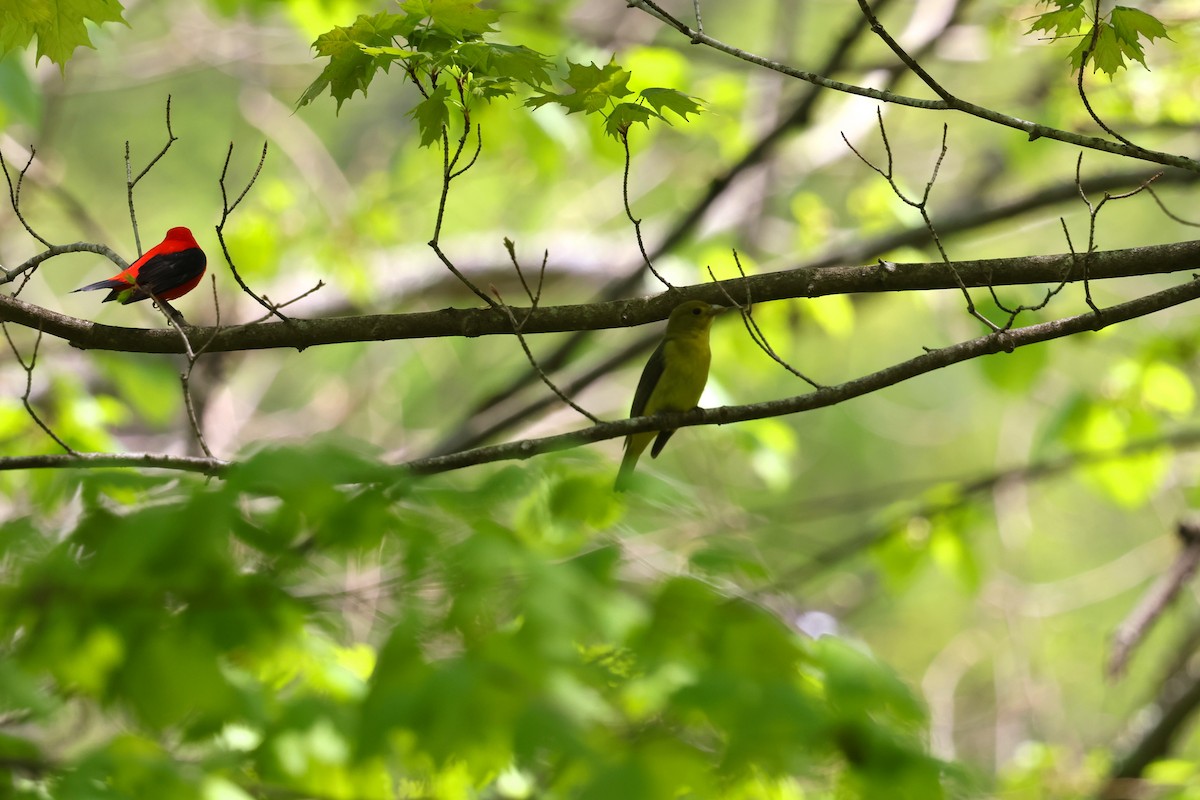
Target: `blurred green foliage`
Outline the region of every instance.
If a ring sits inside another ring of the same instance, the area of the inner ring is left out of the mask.
[[[145,796],[202,797],[215,782],[252,794],[287,792],[333,797],[510,796],[504,787],[520,783],[524,795],[641,798],[766,796],[797,780],[817,787],[832,774],[869,796],[885,786],[894,797],[941,797],[944,768],[923,753],[924,712],[907,687],[859,646],[831,638],[810,642],[766,609],[688,576],[646,585],[623,576],[621,546],[588,524],[608,525],[621,512],[601,477],[549,460],[536,470],[507,469],[483,480],[385,478],[375,460],[335,446],[265,450],[242,463],[220,483],[162,478],[141,487],[158,501],[128,504],[106,473],[85,476],[79,520],[58,538],[32,518],[10,519],[0,530],[7,579],[0,595],[5,713],[20,712],[38,734],[6,736],[0,774],[9,790],[44,791],[57,798]],[[74,767],[61,773],[41,754],[64,746]],[[365,558],[377,566],[356,576],[352,566]],[[710,576],[730,574],[710,559]]]
[[[1195,503],[1195,462],[1180,448],[1195,410],[1196,321],[1186,308],[1086,336],[998,354],[815,413],[682,432],[634,498],[610,495],[615,442],[563,456],[415,481],[386,465],[435,450],[444,438],[543,395],[540,383],[473,415],[469,408],[529,369],[511,338],[390,342],[201,357],[191,382],[203,429],[216,453],[239,463],[219,482],[129,470],[0,472],[0,796],[73,798],[676,797],[773,798],[1092,797],[1170,678],[1188,677],[1197,618],[1194,598],[1184,596],[1116,686],[1100,676],[1109,634],[1174,555],[1167,531]],[[749,274],[808,264],[936,259],[930,238],[888,239],[920,220],[840,139],[883,163],[874,110],[825,91],[805,119],[806,87],[691,44],[624,3],[301,0],[175,0],[132,6],[127,25],[84,28],[98,49],[78,52],[64,73],[15,50],[0,60],[0,116],[10,168],[38,147],[22,196],[26,219],[54,242],[90,239],[132,252],[123,157],[127,139],[136,170],[163,146],[166,94],[179,140],[137,188],[141,234],[187,223],[197,231],[218,281],[187,298],[188,319],[237,325],[262,313],[234,288],[210,230],[222,207],[217,178],[233,141],[232,184],[252,173],[263,138],[272,146],[261,177],[225,233],[240,274],[276,301],[324,288],[289,309],[299,317],[431,309],[474,302],[425,248],[439,208],[442,123],[457,131],[466,110],[481,133],[481,155],[446,199],[444,250],[472,276],[514,298],[522,293],[500,242],[512,237],[527,268],[547,254],[545,304],[585,301],[641,263],[622,199],[623,133],[670,110],[687,124],[633,129],[629,190],[650,244],[675,229],[722,176],[789,118],[793,126],[672,244],[656,265],[678,285],[737,275],[732,249]],[[77,352],[45,338],[29,400],[52,429],[78,450],[194,452],[173,357]],[[979,333],[953,292],[758,303],[754,315],[776,352],[815,381],[832,385]],[[989,2],[964,6],[921,61],[967,99],[1066,129],[1091,126],[1058,44],[1030,35],[1029,7]],[[1095,110],[1144,145],[1190,153],[1199,112],[1197,27],[1168,3],[1169,43],[1140,12],[1113,9],[1090,58],[1116,81],[1084,75]],[[1074,180],[1074,153],[976,120],[954,119],[929,210],[935,223]],[[812,69],[859,13],[843,3],[701,3],[710,34]],[[1075,200],[941,235],[953,259],[1057,252],[1090,239],[1087,214]],[[780,398],[807,391],[728,318],[715,329],[708,405]],[[99,307],[67,291],[110,265],[82,254],[45,264],[21,296],[53,310],[114,325],[159,326],[152,309]],[[1103,249],[1192,237],[1145,193],[1106,207],[1094,237]],[[923,187],[940,145],[941,123],[914,109],[883,109],[901,186]],[[6,455],[57,452],[20,402],[26,374],[0,359],[0,448]],[[1200,742],[1181,736],[1175,756],[1150,766],[1143,787],[1164,797],[1195,797]],[[583,390],[576,399],[601,416],[621,416],[637,378],[633,366]],[[634,335],[616,330],[579,345],[564,371],[576,376]],[[866,36],[837,74],[859,81],[892,55]],[[1176,277],[1092,283],[1101,306],[1151,291]],[[6,267],[39,249],[12,215],[0,217]],[[1087,311],[1079,287],[1071,286],[1019,324]],[[1033,32],[1076,36],[1079,3],[1057,3]],[[1087,152],[1083,176],[1132,168],[1111,156]],[[579,423],[553,410],[509,438]],[[1185,210],[1195,189],[1161,182],[1158,199]],[[1043,287],[1000,287],[1005,304],[1040,302]],[[925,5],[892,4],[883,19],[895,31]],[[34,332],[9,329],[26,358],[35,348]],[[528,337],[539,358],[559,340]],[[1115,69],[1133,59],[1155,71]]]

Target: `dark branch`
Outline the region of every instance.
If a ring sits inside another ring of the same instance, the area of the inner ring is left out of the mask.
[[[525,334],[611,329],[664,320],[678,302],[694,298],[722,305],[727,294],[738,298],[750,291],[757,302],[840,294],[957,289],[960,281],[968,287],[1037,284],[1082,280],[1083,269],[1070,254],[958,262],[951,269],[942,262],[798,269],[687,287],[650,297],[590,304],[511,309],[520,318],[529,317],[522,327]],[[347,342],[511,334],[511,322],[503,311],[496,309],[452,309],[406,314],[374,315],[266,323],[239,328],[194,328],[194,335],[201,340],[212,339],[207,352],[306,347]],[[184,350],[175,331],[107,326],[67,316],[10,297],[0,296],[0,321],[14,322],[65,340],[78,348],[179,354]],[[1200,240],[1180,243],[1093,253],[1088,264],[1089,280],[1175,272],[1200,268]]]

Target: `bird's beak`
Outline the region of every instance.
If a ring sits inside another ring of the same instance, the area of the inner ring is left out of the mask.
[[[732,307],[720,305],[710,304],[709,316],[715,317],[732,310]]]

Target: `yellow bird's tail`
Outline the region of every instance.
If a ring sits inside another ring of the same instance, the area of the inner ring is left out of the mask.
[[[625,442],[625,451],[614,486],[614,490],[621,493],[628,489],[636,465],[639,458],[656,434],[652,430],[651,432],[635,434],[628,437]]]

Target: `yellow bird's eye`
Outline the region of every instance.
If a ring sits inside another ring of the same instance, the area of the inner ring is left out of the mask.
[[[699,315],[703,312],[702,311],[699,307],[693,309],[692,313],[694,314],[692,315]]]

